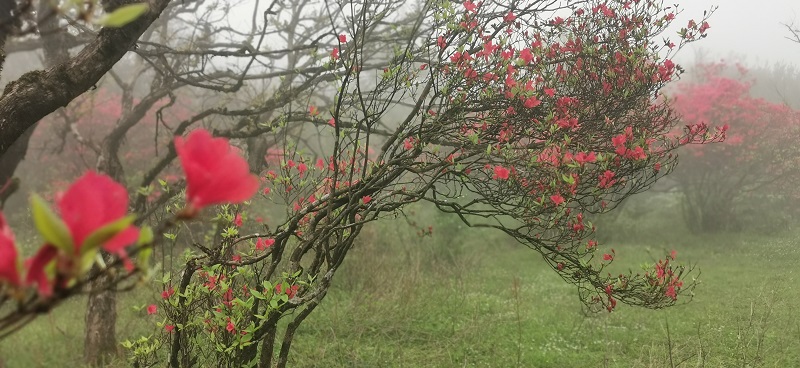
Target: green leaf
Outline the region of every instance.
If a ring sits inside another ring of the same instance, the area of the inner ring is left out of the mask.
[[[89,271],[97,260],[98,256],[98,251],[96,248],[90,252],[81,252],[80,259],[80,271],[81,275],[82,275]],[[102,257],[99,257],[101,261],[102,261]]]
[[[116,221],[106,225],[96,230],[88,236],[81,246],[81,254],[97,249],[104,243],[132,224],[136,217],[133,215],[128,215]]]
[[[95,22],[98,24],[107,27],[121,27],[135,20],[148,11],[149,7],[147,3],[135,3],[123,6],[122,6],[115,10],[113,12],[102,17]]]
[[[250,292],[254,297],[261,300],[265,300],[267,299],[265,295],[258,291],[253,289],[251,289]]]
[[[137,263],[141,268],[146,269],[148,264],[149,264],[149,260],[152,255],[153,251],[152,247],[148,246],[140,250],[137,257]]]
[[[42,198],[35,194],[31,196],[31,207],[33,219],[35,226],[46,242],[68,253],[72,253],[74,248],[72,237],[66,224],[53,212]]]
[[[154,239],[154,235],[152,229],[148,226],[145,225],[140,228],[140,232],[138,242],[137,240],[137,245],[141,246],[143,245],[152,244]]]

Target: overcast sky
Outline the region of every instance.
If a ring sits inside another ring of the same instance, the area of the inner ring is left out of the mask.
[[[688,46],[681,51],[676,59],[687,64],[699,53],[706,53],[711,60],[736,58],[751,66],[782,62],[800,67],[800,45],[785,39],[789,34],[783,23],[796,23],[800,28],[800,0],[687,0],[677,1],[685,10],[679,19],[701,18],[704,11],[718,4],[718,8],[709,21],[711,27],[707,38]]]

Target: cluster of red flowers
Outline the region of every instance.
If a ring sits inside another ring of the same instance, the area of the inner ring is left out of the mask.
[[[66,288],[69,284],[89,271],[95,260],[95,256],[100,249],[120,257],[129,271],[134,269],[133,263],[128,259],[126,248],[135,245],[145,246],[152,241],[152,232],[141,229],[133,225],[134,217],[126,214],[128,209],[128,193],[124,186],[105,175],[89,171],[79,178],[56,200],[58,215],[38,196],[32,196],[32,211],[35,224],[44,239],[44,244],[33,257],[24,262],[20,261],[13,234],[4,217],[0,212],[0,284],[7,284],[16,295],[22,288],[36,286],[40,295],[44,297],[51,296],[55,289]],[[210,205],[225,203],[239,203],[247,200],[257,191],[258,179],[250,174],[246,161],[234,151],[225,139],[212,137],[208,131],[198,128],[185,139],[176,136],[175,146],[187,180],[186,207],[179,217],[190,218],[198,214],[201,209]]]

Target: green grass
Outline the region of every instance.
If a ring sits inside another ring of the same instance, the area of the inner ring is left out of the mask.
[[[689,239],[683,244],[676,244],[680,259],[698,262],[702,271],[701,282],[691,303],[657,311],[621,306],[614,313],[586,314],[572,287],[561,280],[532,251],[494,240],[489,244],[476,245],[472,252],[486,255],[449,266],[426,261],[434,257],[422,250],[413,258],[421,267],[409,267],[402,262],[393,263],[384,259],[393,256],[391,251],[384,254],[375,247],[357,253],[345,267],[361,268],[346,277],[369,276],[370,284],[340,285],[298,333],[293,366],[302,367],[717,367],[781,367],[800,366],[800,320],[793,314],[800,297],[794,266],[800,258],[800,242],[788,237],[758,238],[719,236]],[[620,262],[650,260],[673,247],[621,244],[615,246]],[[362,265],[377,258],[383,266],[368,270]]]
[[[669,238],[660,237],[637,243],[613,242],[618,261],[634,267],[676,248],[680,261],[697,263],[702,272],[693,302],[658,311],[622,306],[612,313],[586,314],[573,286],[565,283],[540,260],[535,252],[517,245],[507,239],[478,232],[441,234],[427,239],[381,227],[354,250],[335,281],[327,298],[297,332],[290,367],[800,367],[800,322],[795,311],[800,301],[796,265],[800,259],[800,240],[794,236],[746,236],[740,235]],[[84,300],[73,300],[0,343],[0,354],[8,367],[78,366],[81,358]],[[120,303],[119,338],[133,338],[147,332],[153,321],[141,323],[144,313],[128,307],[153,302],[157,296],[141,291],[125,295]],[[396,240],[396,244],[385,244],[388,239]]]

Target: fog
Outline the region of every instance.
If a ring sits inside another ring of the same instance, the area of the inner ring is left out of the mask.
[[[795,29],[800,23],[800,2],[793,0],[771,0],[759,2],[744,0],[726,0],[722,1],[706,0],[680,2],[680,6],[684,9],[681,19],[699,18],[704,11],[717,7],[709,22],[711,26],[706,39],[689,45],[678,54],[677,60],[688,65],[699,57],[712,60],[721,58],[736,59],[750,65],[759,65],[779,63],[785,63],[797,66],[800,61],[800,46],[785,38],[791,36],[786,24],[795,24]],[[685,26],[684,22],[677,22],[675,26]]]

